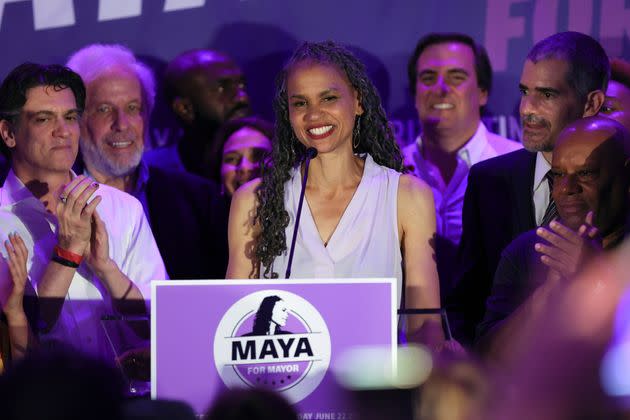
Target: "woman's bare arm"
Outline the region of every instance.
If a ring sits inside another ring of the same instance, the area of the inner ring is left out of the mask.
[[[254,215],[256,210],[257,202],[255,191],[260,183],[260,179],[256,179],[251,181],[240,188],[234,193],[231,204],[228,227],[229,261],[226,275],[226,279],[258,278],[259,274],[259,267],[254,254],[254,249],[255,239],[259,233],[259,227],[254,222]]]
[[[408,175],[401,175],[399,184],[398,201],[398,221],[406,283],[405,292],[407,308],[440,308],[440,302],[439,281],[437,272],[434,247],[436,227],[434,203],[432,193],[427,184],[415,177]],[[439,315],[413,315],[408,318],[408,334],[413,341],[419,341],[426,344],[437,345],[443,340],[443,334],[441,326],[441,319]]]

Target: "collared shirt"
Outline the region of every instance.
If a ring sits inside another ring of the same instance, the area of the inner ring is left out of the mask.
[[[150,298],[149,290],[150,282],[167,278],[166,270],[140,203],[132,197],[106,185],[101,185],[96,193],[103,198],[96,209],[107,227],[110,255],[121,271],[137,285],[146,300]],[[106,288],[84,261],[76,271],[69,288],[59,318],[50,332],[39,336],[43,344],[58,341],[74,347],[90,354],[111,360],[113,352],[101,325],[101,316],[114,313]],[[53,249],[57,242],[58,219],[48,212],[42,202],[32,195],[11,170],[4,185],[0,190],[0,241],[5,242],[10,232],[16,232],[22,237],[28,250],[27,271],[36,291],[44,271],[50,262]],[[7,264],[5,259],[0,258],[0,304],[5,303],[12,286]],[[6,258],[6,252],[3,246],[0,250]],[[121,333],[119,338],[132,336]]]
[[[468,173],[472,165],[490,158],[522,148],[521,144],[488,132],[484,124],[480,122],[475,133],[465,145],[457,151],[457,165],[448,186],[443,179],[439,169],[435,164],[424,158],[422,151],[423,144],[420,135],[415,143],[403,148],[403,155],[406,167],[413,168],[412,173],[427,182],[433,192],[436,212],[437,234],[448,239],[455,244],[459,243],[462,232],[462,214],[465,191],[466,191]]]
[[[533,190],[533,198],[536,224],[540,225],[542,221],[550,200],[549,198],[550,192],[548,182],[545,177],[547,173],[551,168],[550,163],[546,160],[541,152],[537,152],[534,177]]]
[[[128,193],[130,194],[140,201],[143,208],[145,214],[149,222],[151,222],[149,212],[147,195],[146,191],[149,178],[149,168],[143,157],[137,167],[137,178],[132,190]],[[88,171],[87,167],[84,167],[83,174],[93,179],[95,179]]]

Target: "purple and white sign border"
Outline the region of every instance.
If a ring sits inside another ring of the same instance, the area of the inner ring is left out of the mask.
[[[391,301],[389,305],[392,309],[390,323],[391,339],[391,361],[392,371],[396,371],[397,361],[396,357],[397,333],[396,325],[397,319],[396,310],[398,297],[396,291],[396,278],[352,278],[350,279],[295,279],[291,280],[281,279],[272,280],[264,279],[212,280],[166,280],[152,281],[151,287],[151,398],[157,398],[157,307],[155,303],[157,298],[157,289],[163,287],[209,286],[261,286],[267,289],[277,286],[291,286],[313,284],[320,285],[329,284],[333,285],[348,284],[389,284]]]

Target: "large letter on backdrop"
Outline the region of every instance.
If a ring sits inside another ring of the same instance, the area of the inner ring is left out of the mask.
[[[546,0],[542,1],[535,1],[532,26],[532,32],[533,42],[535,43],[555,33],[558,25],[558,0]]]
[[[203,7],[205,4],[205,0],[166,0],[163,11],[166,12],[181,10],[190,9],[198,7]]]
[[[620,56],[623,52],[623,41],[625,37],[630,37],[630,9],[625,9],[624,0],[602,0],[600,17],[601,21],[600,26],[600,41],[611,57]]]
[[[75,17],[73,0],[0,0],[0,26],[2,23],[3,13],[6,4],[24,1],[32,1],[34,26],[35,30],[39,30],[69,26],[75,25]]]
[[[569,4],[568,19],[569,30],[580,32],[587,34],[593,34],[593,0],[570,0]]]
[[[486,13],[485,46],[490,57],[494,70],[499,72],[507,70],[508,51],[508,45],[509,39],[521,37],[525,34],[525,21],[524,17],[513,17],[509,14],[512,3],[522,3],[522,1],[514,0],[487,0]]]
[[[559,31],[565,30],[558,21],[560,2],[557,0],[538,0],[535,5],[532,24],[533,42],[537,42]],[[568,30],[591,34],[593,31],[593,0],[569,0],[568,5]]]
[[[98,17],[98,21],[105,21],[140,16],[142,11],[142,0],[99,0]]]

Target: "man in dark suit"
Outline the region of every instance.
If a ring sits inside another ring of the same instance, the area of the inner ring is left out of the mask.
[[[148,127],[148,118],[154,103],[155,81],[150,69],[137,60],[131,51],[119,45],[92,45],[79,50],[69,59],[68,66],[81,75],[86,85],[86,108],[81,123],[81,161],[74,167],[97,180],[131,194],[141,202],[150,224],[169,276],[174,279],[204,279],[224,278],[227,265],[227,203],[220,195],[217,185],[192,174],[172,172],[146,165],[143,160],[144,142]]]
[[[602,105],[610,72],[608,57],[599,43],[589,36],[575,32],[565,32],[553,35],[537,43],[529,53],[524,65],[519,86],[522,95],[519,110],[523,126],[523,142],[525,149],[506,154],[474,165],[469,174],[463,213],[463,234],[458,253],[459,266],[456,287],[446,303],[452,322],[455,337],[466,345],[472,342],[475,327],[481,320],[501,251],[519,234],[541,224],[554,215],[555,207],[550,201],[548,174],[555,141],[560,131],[569,123],[579,118],[596,115]]]
[[[539,314],[555,304],[554,295],[562,294],[575,278],[596,256],[614,249],[622,242],[627,231],[630,178],[630,133],[618,122],[602,116],[575,120],[562,131],[556,143],[553,159],[553,197],[558,209],[558,217],[547,226],[528,231],[520,235],[504,250],[495,275],[491,295],[487,301],[485,317],[476,330],[481,346],[493,358],[512,358],[513,337],[527,331]]]
[[[0,154],[0,186],[2,186],[6,177],[7,174],[10,168],[10,164],[6,156],[4,156],[1,152]]]

